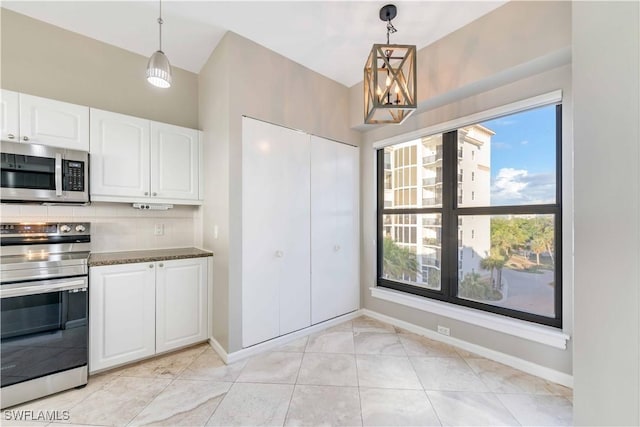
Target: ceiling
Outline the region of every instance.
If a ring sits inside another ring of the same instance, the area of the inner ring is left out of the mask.
[[[362,68],[372,44],[386,42],[386,26],[379,18],[379,9],[388,1],[176,1],[165,0],[162,4],[163,12],[163,49],[174,66],[198,73],[226,31],[232,31],[346,86],[350,87],[362,80]],[[146,56],[158,49],[158,1],[2,1],[2,7],[133,52]],[[416,44],[420,49],[507,2],[502,1],[397,1],[398,15],[392,22],[399,31],[391,36],[391,43]]]

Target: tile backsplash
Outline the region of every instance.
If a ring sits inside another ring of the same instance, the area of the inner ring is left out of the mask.
[[[90,222],[92,226],[91,252],[101,252],[201,246],[201,240],[198,236],[198,230],[202,230],[198,222],[202,220],[197,206],[176,206],[166,211],[150,211],[133,209],[130,204],[96,202],[88,206],[48,206],[21,204],[1,204],[0,209],[0,218],[2,222],[56,221],[83,222]],[[162,224],[164,233],[160,236],[153,235],[156,224]]]

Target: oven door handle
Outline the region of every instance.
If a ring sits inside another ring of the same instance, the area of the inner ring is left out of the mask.
[[[62,183],[63,179],[62,174],[62,157],[61,153],[57,152],[55,154],[55,193],[57,197],[63,197],[62,187]]]
[[[78,279],[74,280],[61,280],[45,281],[41,284],[33,284],[39,282],[30,282],[32,284],[15,288],[3,289],[0,290],[0,299],[41,294],[71,290],[76,292],[87,291],[87,286],[86,279]]]

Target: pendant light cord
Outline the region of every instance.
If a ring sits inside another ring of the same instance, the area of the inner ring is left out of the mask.
[[[159,3],[159,16],[158,20],[159,28],[159,51],[162,52],[162,26],[163,22],[162,17],[162,1],[160,0]]]

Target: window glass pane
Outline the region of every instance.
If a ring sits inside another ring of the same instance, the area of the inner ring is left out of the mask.
[[[459,228],[461,235],[458,251],[461,274],[458,280],[458,297],[553,318],[555,314],[554,291],[555,264],[554,215],[476,215],[474,216],[460,216],[461,222]]]
[[[383,245],[383,278],[408,283],[417,286],[436,290],[440,290],[441,248],[441,214],[416,214],[414,215],[383,215],[383,224],[397,231],[389,235],[385,234]],[[396,239],[390,238],[392,234]]]
[[[458,130],[458,180],[464,196],[458,204],[463,207],[547,204],[556,203],[556,105],[550,105],[473,125]],[[459,172],[463,170],[471,172],[473,178],[469,180],[462,180]]]
[[[393,179],[385,180],[385,208],[415,208],[440,206],[442,202],[442,135],[435,135],[384,148],[385,158],[389,157],[393,161],[385,162],[385,176],[392,175]]]

